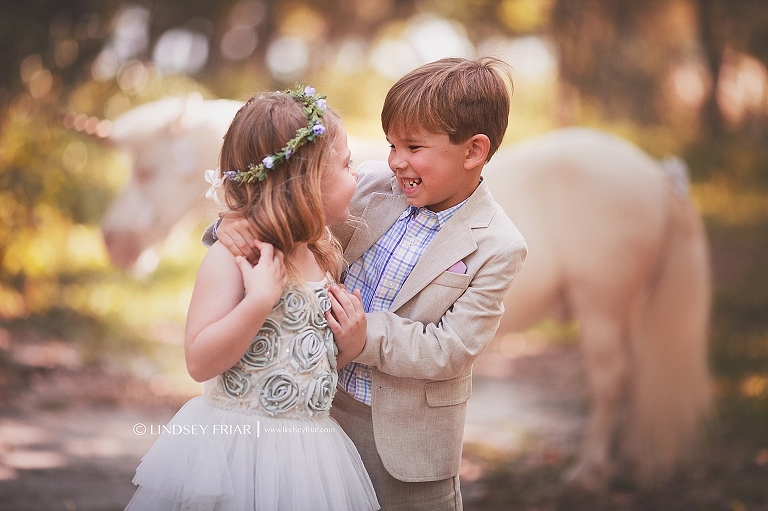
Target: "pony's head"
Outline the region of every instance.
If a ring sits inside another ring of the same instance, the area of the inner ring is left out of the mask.
[[[199,97],[191,96],[186,98],[166,98],[136,107],[115,120],[111,132],[106,141],[114,147],[127,153],[131,157],[133,171],[129,183],[116,197],[102,220],[101,226],[107,250],[112,261],[121,268],[131,268],[145,250],[165,238],[173,226],[189,213],[201,210],[206,184],[203,176],[206,169],[216,167],[222,137],[241,102],[222,100],[205,101]]]

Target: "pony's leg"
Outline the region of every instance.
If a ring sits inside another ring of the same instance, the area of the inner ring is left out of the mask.
[[[625,328],[623,322],[616,318],[608,315],[593,315],[580,318],[581,343],[587,378],[591,393],[591,409],[587,429],[583,440],[578,464],[566,473],[566,483],[570,486],[590,491],[598,491],[605,488],[612,476],[614,469],[612,461],[612,442],[617,423],[618,407],[625,391],[628,367],[627,353],[624,340]]]

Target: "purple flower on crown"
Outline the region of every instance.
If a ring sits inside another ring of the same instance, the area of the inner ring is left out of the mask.
[[[285,156],[286,160],[291,158],[289,157],[291,157],[293,153],[292,149],[288,148],[285,151]]]
[[[304,94],[308,96],[314,96],[314,95],[316,91],[313,87],[309,86],[306,86],[304,90]]]
[[[274,163],[274,157],[270,156],[266,156],[262,161],[262,162],[266,168],[270,169],[273,167]]]
[[[324,99],[319,99],[315,102],[317,106],[320,110],[325,111],[327,107],[326,100]]]
[[[324,134],[326,129],[324,125],[317,123],[312,128],[313,133],[315,136],[319,136],[323,134]]]
[[[232,180],[236,179],[238,172],[238,171],[231,170],[229,171],[224,172],[224,177],[230,180]]]

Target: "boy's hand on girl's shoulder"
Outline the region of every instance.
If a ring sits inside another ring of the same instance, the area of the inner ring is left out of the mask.
[[[245,257],[248,261],[255,265],[259,258],[258,245],[253,242],[257,240],[257,234],[254,229],[252,224],[246,217],[239,217],[223,216],[219,225],[216,230],[216,237],[233,255]]]
[[[339,353],[337,357],[338,367],[342,367],[359,355],[365,345],[367,324],[366,316],[362,304],[360,290],[355,290],[352,294],[336,284],[329,288],[328,294],[331,304],[331,310],[326,312],[325,316],[339,349]]]
[[[258,300],[262,300],[271,307],[279,300],[288,282],[287,274],[285,270],[283,253],[279,250],[275,249],[272,245],[254,240],[254,244],[261,254],[258,261],[254,266],[242,256],[236,256],[236,262],[242,274],[246,298],[251,297]]]

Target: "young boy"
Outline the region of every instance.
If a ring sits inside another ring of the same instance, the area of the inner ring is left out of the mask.
[[[361,337],[359,326],[343,330],[332,324],[340,350],[364,344],[358,356],[340,371],[339,386],[331,413],[357,447],[372,480],[383,510],[462,510],[459,476],[466,403],[471,393],[471,363],[495,336],[503,310],[502,301],[527,254],[527,247],[518,230],[492,198],[487,185],[482,182],[481,171],[500,144],[508,123],[510,96],[502,75],[510,76],[507,64],[489,57],[478,61],[448,58],[422,66],[400,79],[386,95],[381,121],[391,148],[388,162],[366,162],[358,168],[358,184],[349,210],[354,221],[334,228],[350,264],[344,287],[360,290],[367,328]],[[249,255],[252,237],[241,220],[228,220],[218,227],[218,237],[232,252]],[[336,289],[333,313],[349,315],[353,324],[360,308],[354,296]]]

